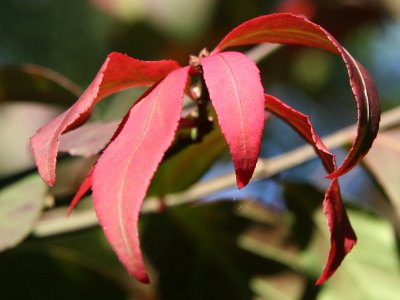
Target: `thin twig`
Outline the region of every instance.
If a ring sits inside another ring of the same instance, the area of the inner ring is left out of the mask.
[[[145,201],[142,207],[142,213],[151,213],[158,212],[163,205],[172,206],[195,202],[212,194],[235,186],[237,181],[233,172],[212,179],[194,184],[191,188],[179,193],[167,195],[162,200],[155,198],[150,198]],[[93,226],[97,224],[97,220],[92,209],[83,209],[75,211],[67,220],[66,215],[67,208],[60,208],[44,213],[33,232],[37,236],[43,237],[77,230]],[[253,176],[253,180],[261,180],[272,176],[305,162],[317,156],[310,145],[304,145],[286,153],[267,159],[259,159]],[[346,145],[351,143],[355,135],[356,125],[353,125],[340,130],[322,139],[328,148],[335,148]],[[387,129],[400,124],[400,107],[398,107],[386,112],[382,114],[382,118],[380,126],[381,130]]]
[[[263,59],[270,55],[277,50],[284,46],[281,44],[262,43],[254,47],[248,51],[246,53],[247,56],[251,58],[255,63],[259,62]]]

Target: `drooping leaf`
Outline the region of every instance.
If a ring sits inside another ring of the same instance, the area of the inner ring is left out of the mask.
[[[13,100],[22,101],[32,101],[58,105],[70,105],[81,92],[80,88],[63,76],[47,68],[35,65],[11,66],[6,65],[4,66],[0,66],[0,102]]]
[[[265,118],[263,88],[258,69],[254,63],[246,56],[238,52],[223,52],[204,58],[201,62],[203,69],[205,82],[209,92],[212,103],[215,108],[220,126],[227,142],[231,153],[235,168],[238,188],[246,186],[252,176],[259,154],[262,134]]]
[[[82,95],[72,107],[44,126],[31,139],[31,146],[39,172],[44,181],[51,185],[55,183],[55,167],[60,135],[77,127],[87,120],[94,105],[106,96],[130,87],[150,85],[158,81],[163,78],[169,73],[179,67],[177,63],[173,61],[159,61],[155,62],[143,61],[131,58],[125,55],[117,53],[112,53],[108,57],[92,82]]]
[[[322,274],[317,281],[316,284],[320,285],[321,284],[331,277],[340,265],[344,258],[352,249],[356,242],[357,238],[352,228],[341,198],[340,190],[338,180],[336,177],[332,181],[325,195],[325,198],[323,202],[323,209],[330,232],[330,238],[331,246],[327,263]]]
[[[357,239],[355,234],[352,228],[342,201],[338,181],[335,177],[326,192],[323,204],[323,208],[330,231],[330,235],[331,247],[327,263],[322,274],[316,284],[321,284],[329,278],[336,270],[348,252],[350,252]],[[327,171],[331,173],[336,170],[336,164],[334,155],[325,147],[322,141],[315,131],[308,116],[296,111],[274,97],[269,95],[265,95],[265,104],[266,108],[286,122],[296,130],[306,141],[312,145],[323,163]]]
[[[283,13],[281,14],[273,14],[260,17],[250,20],[238,26],[225,36],[212,53],[218,53],[228,47],[261,43],[265,42],[301,45],[324,49],[342,57],[346,65],[349,76],[350,84],[357,104],[358,118],[357,134],[350,151],[342,165],[336,171],[330,175],[331,179],[342,175],[350,170],[363,158],[370,148],[378,132],[380,116],[379,100],[375,85],[367,70],[348,53],[333,36],[321,27],[303,17]]]
[[[16,246],[19,243],[28,235],[38,218],[44,206],[47,192],[47,185],[36,175],[31,175],[13,184],[8,186],[0,191],[0,251]]]
[[[188,68],[182,68],[171,73],[161,82],[145,97],[131,109],[114,141],[108,146],[94,168],[92,186],[95,209],[100,223],[108,240],[119,258],[129,273],[142,282],[147,282],[148,280],[141,253],[138,232],[138,218],[141,205],[153,175],[165,152],[173,140],[179,121],[184,91],[188,74]]]

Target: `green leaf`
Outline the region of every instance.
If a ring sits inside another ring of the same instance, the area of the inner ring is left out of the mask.
[[[380,133],[369,153],[365,158],[363,162],[381,186],[389,198],[394,209],[397,220],[400,220],[400,188],[399,181],[400,159],[400,128],[397,128]]]
[[[0,128],[7,128],[7,130],[0,131],[0,140],[3,142],[0,151],[0,177],[6,177],[27,170],[35,165],[28,150],[28,139],[35,133],[36,129],[60,113],[59,106],[72,104],[81,92],[80,88],[61,75],[49,69],[34,65],[28,65],[18,66],[6,65],[0,67]]]
[[[69,105],[73,103],[81,92],[80,88],[63,76],[49,69],[37,65],[11,66],[0,66],[0,102],[13,100],[22,101],[32,101],[60,105]]]
[[[0,178],[8,177],[27,170],[35,165],[29,150],[28,142],[30,136],[35,133],[36,129],[54,117],[61,112],[59,108],[55,106],[51,106],[40,103],[26,102],[11,102],[1,103],[0,99],[0,128],[5,129],[0,131],[0,139],[2,143],[0,150]]]
[[[305,280],[302,276],[295,273],[286,272],[271,276],[257,277],[250,282],[251,286],[254,291],[262,298],[259,299],[270,299],[289,300],[300,299],[300,297],[303,293],[305,284]]]
[[[47,193],[47,185],[41,180],[39,176],[35,174],[27,177],[1,190],[0,191],[0,251],[13,247],[20,243],[30,232],[32,228],[39,216],[44,206]]]
[[[133,295],[129,297],[127,290],[115,272],[103,266],[91,257],[86,256],[75,250],[74,243],[81,242],[76,236],[62,237],[66,246],[60,246],[58,241],[53,239],[47,244],[42,241],[33,246],[31,242],[28,247],[24,247],[0,254],[0,263],[2,270],[0,277],[2,284],[1,299],[31,299],[50,300],[54,299],[63,300],[72,299],[76,300],[107,299],[136,299]],[[95,242],[91,252],[102,251]],[[93,243],[93,239],[87,239],[85,243],[89,240]],[[83,237],[88,238],[86,232]]]
[[[215,128],[212,132],[206,135],[201,143],[191,145],[161,164],[153,178],[149,191],[149,196],[162,196],[166,194],[178,192],[184,190],[197,181],[204,175],[212,165],[227,149],[226,143],[219,129],[220,128]]]
[[[400,268],[396,247],[396,241],[393,229],[388,221],[374,216],[355,211],[348,210],[353,225],[359,237],[357,246],[345,262],[338,270],[335,276],[323,287],[318,300],[342,299],[397,300],[400,294]],[[322,216],[317,215],[316,220],[318,225],[321,229],[324,226]]]
[[[141,234],[143,247],[159,274],[159,285],[161,298],[165,300],[185,299],[198,300],[206,299],[211,300],[215,299],[248,300],[253,299],[249,284],[249,280],[254,276],[274,269],[275,265],[270,265],[264,260],[241,249],[237,245],[238,234],[248,225],[249,221],[235,215],[242,203],[222,202],[195,206],[186,205],[170,208],[163,214],[153,215],[144,215],[141,220],[145,222],[144,232]]]

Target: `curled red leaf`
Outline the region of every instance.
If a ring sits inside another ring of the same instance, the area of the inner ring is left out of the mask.
[[[352,228],[341,197],[338,181],[335,177],[331,183],[325,195],[323,204],[323,208],[330,232],[330,236],[331,248],[327,262],[323,272],[317,282],[317,284],[321,284],[331,277],[345,257],[349,253],[356,242],[357,238]],[[316,133],[308,116],[301,113],[288,106],[276,98],[270,95],[265,95],[265,108],[286,122],[296,130],[309,144],[313,146],[317,154],[323,163],[327,172],[331,173],[336,170],[335,156],[326,148],[321,139]]]
[[[79,126],[86,121],[89,116],[94,105],[102,99],[109,95],[130,87],[151,85],[163,78],[173,70],[180,68],[176,62],[167,60],[151,62],[137,60],[125,55],[117,53],[111,53],[103,64],[96,76],[89,86],[82,95],[72,107],[44,126],[30,139],[31,147],[39,172],[44,181],[50,185],[54,185],[55,181],[55,167],[60,135]]]
[[[99,221],[109,242],[112,246],[118,257],[130,274],[143,282],[148,282],[148,278],[143,261],[138,234],[138,218],[141,205],[152,178],[165,152],[172,142],[179,122],[184,92],[188,74],[187,67],[172,72],[138,103],[133,106],[112,143],[105,150],[95,166],[93,174],[93,196],[95,208]]]
[[[336,178],[332,180],[332,181],[327,191],[326,191],[323,203],[323,208],[330,232],[330,240],[331,246],[327,262],[323,272],[315,283],[319,285],[322,284],[331,277],[340,265],[346,255],[351,251],[357,240],[356,235],[351,225],[342,200],[341,197],[338,179]]]
[[[238,52],[223,52],[202,59],[201,64],[203,69],[205,82],[213,105],[216,111],[221,129],[227,141],[235,167],[238,188],[246,186],[252,176],[259,154],[265,118],[264,103],[264,94],[258,69],[254,63],[246,56]]]
[[[324,49],[342,57],[346,65],[349,76],[350,84],[357,104],[358,118],[357,134],[350,151],[342,164],[335,172],[330,174],[330,178],[341,176],[353,168],[366,154],[370,148],[377,134],[379,128],[380,112],[379,101],[377,91],[373,81],[367,70],[347,52],[334,37],[321,27],[303,17],[283,13],[281,14],[273,14],[260,17],[250,20],[240,25],[227,34],[212,53],[217,53],[229,47],[253,44],[266,42],[302,45]]]

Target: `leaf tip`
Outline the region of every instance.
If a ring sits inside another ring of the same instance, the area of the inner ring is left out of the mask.
[[[337,258],[339,257],[332,257],[332,261],[330,258],[328,262],[328,263],[323,272],[320,276],[315,283],[315,285],[320,285],[324,284],[327,280],[331,278],[339,267],[345,256],[350,252],[357,242],[357,238],[353,230],[351,228],[351,230],[348,234],[350,235],[345,238],[343,248],[344,246],[344,252],[343,257]]]
[[[150,280],[147,274],[143,274],[143,275],[136,277],[139,281],[145,284],[149,284],[150,282]]]
[[[252,172],[250,172],[242,170],[236,170],[236,180],[238,189],[242,189],[243,188],[249,183],[252,176]]]
[[[29,140],[29,146],[32,154],[35,160],[38,171],[40,176],[44,182],[48,185],[52,187],[55,185],[55,180],[56,176],[55,169],[55,160],[51,156],[47,161],[43,156],[41,150],[42,142],[39,137],[39,132],[32,136]]]

